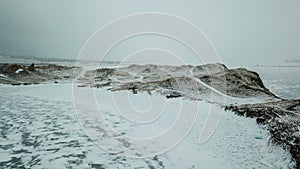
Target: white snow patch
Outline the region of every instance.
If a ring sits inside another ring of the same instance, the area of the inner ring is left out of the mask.
[[[24,71],[24,70],[20,68],[16,70],[15,73],[18,74],[20,72]]]

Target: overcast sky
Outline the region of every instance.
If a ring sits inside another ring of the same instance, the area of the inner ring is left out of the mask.
[[[88,0],[90,1],[78,0],[0,0],[0,53],[11,55],[32,55],[42,57],[67,58],[76,59],[81,48],[89,37],[99,28],[110,21],[117,18],[134,13],[141,12],[161,12],[179,16],[186,19],[194,24],[204,32],[212,42],[216,48],[222,61],[231,65],[250,64],[276,64],[283,63],[287,60],[296,59],[300,59],[300,1],[298,0],[226,0],[221,1],[217,0],[209,0],[205,1],[197,0],[188,1],[180,0],[153,0],[149,1],[133,0],[109,0],[105,1],[97,0]]]

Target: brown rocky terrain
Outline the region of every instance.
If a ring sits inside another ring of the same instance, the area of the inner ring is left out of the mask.
[[[105,68],[87,71],[83,76],[78,79],[82,86],[101,87],[109,87],[109,90],[115,91],[120,90],[145,91],[150,92],[155,90],[166,95],[174,94],[177,96],[181,95],[187,97],[195,99],[199,99],[199,96],[211,92],[210,87],[211,87],[222,93],[232,97],[247,98],[260,96],[270,98],[279,98],[269,91],[264,85],[258,74],[255,72],[240,68],[238,69],[228,69],[224,64],[209,64],[207,65],[194,66],[188,65],[177,66],[159,65],[132,65],[127,67],[115,68]],[[196,92],[197,95],[192,95]]]
[[[76,67],[61,66],[52,64],[46,65],[39,65],[35,66],[34,64],[29,65],[13,64],[0,64],[0,83],[5,84],[18,85],[22,85],[38,84],[44,82],[56,82],[67,80],[72,80],[74,76],[76,76],[80,70],[80,68]]]

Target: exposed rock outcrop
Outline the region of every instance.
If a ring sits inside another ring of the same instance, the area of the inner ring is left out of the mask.
[[[214,83],[218,83],[220,84],[224,83],[227,84],[222,86],[226,88],[221,88],[221,85],[215,85],[215,87],[219,90],[232,96],[241,97],[252,97],[261,94],[265,94],[272,97],[277,98],[279,98],[278,97],[269,91],[264,85],[258,74],[256,72],[250,71],[244,68],[239,68],[237,69],[226,69],[225,68],[223,72],[218,72],[213,74],[207,75],[198,76],[202,81],[209,84],[212,80]]]
[[[26,69],[30,71],[35,71],[35,68],[33,63]]]
[[[230,96],[247,98],[251,97],[262,96],[272,98],[279,98],[272,93],[264,86],[262,81],[257,73],[243,68],[235,69],[228,69],[224,64],[213,64],[193,66],[189,65],[176,66],[162,65],[149,65],[131,65],[127,67],[115,68],[105,68],[88,71],[79,79],[79,82],[92,87],[107,87],[109,86],[111,91],[120,90],[132,90],[131,86],[136,85],[139,91],[154,90],[161,93],[164,92],[167,94],[175,90],[179,92],[181,96],[191,97],[191,94],[195,93],[206,94],[212,91],[207,87],[210,86],[222,93]],[[102,84],[109,82],[109,85],[104,85]]]

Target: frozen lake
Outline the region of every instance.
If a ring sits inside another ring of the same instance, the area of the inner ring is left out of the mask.
[[[283,98],[290,99],[300,99],[300,67],[253,67],[249,69],[251,69],[255,71],[259,74],[263,81],[265,85],[270,91]]]
[[[150,96],[144,93],[136,95],[124,91],[118,94],[128,95],[131,102],[136,103],[136,108],[146,111],[150,105],[147,101],[149,97],[166,101],[167,106],[159,120],[149,124],[139,125],[126,120],[113,108],[113,103],[109,100],[110,92],[100,89],[95,89],[95,97],[106,121],[118,132],[135,137],[146,137],[158,133],[171,126],[175,117],[173,112],[179,102],[191,108],[199,103],[200,111],[191,131],[183,141],[172,149],[160,155],[141,159],[127,158],[121,154],[107,152],[95,144],[86,134],[79,123],[73,104],[71,84],[45,84],[32,86],[0,86],[0,162],[0,168],[180,168],[212,168],[289,168],[291,157],[288,152],[280,147],[268,144],[269,137],[268,132],[258,127],[254,119],[236,116],[231,112],[224,112],[218,127],[211,138],[206,142],[200,145],[198,138],[208,112],[210,104],[204,101],[199,102],[190,100],[168,99],[155,93]],[[87,112],[91,112],[88,103],[82,106]],[[88,90],[83,87],[77,90]],[[95,117],[100,114],[90,114]]]

